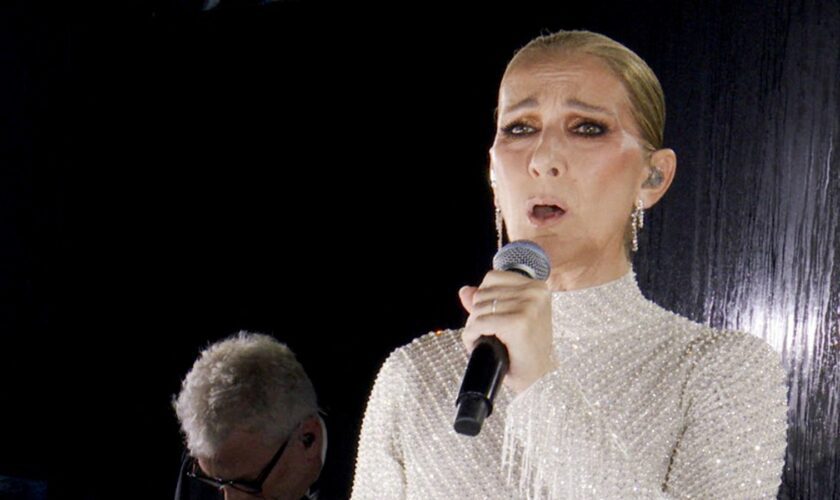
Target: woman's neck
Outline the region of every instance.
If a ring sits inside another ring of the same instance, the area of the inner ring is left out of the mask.
[[[552,268],[547,281],[550,291],[568,291],[593,287],[616,280],[626,275],[631,269],[630,263],[625,257],[608,262],[591,262],[577,265],[571,264],[560,265]]]

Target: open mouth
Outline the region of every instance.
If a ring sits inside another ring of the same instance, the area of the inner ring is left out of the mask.
[[[541,226],[550,223],[559,219],[567,212],[557,203],[548,200],[536,199],[530,201],[528,215],[529,219],[534,226]]]
[[[532,210],[532,215],[536,218],[541,220],[548,219],[562,215],[565,211],[558,206],[554,205],[536,205]]]

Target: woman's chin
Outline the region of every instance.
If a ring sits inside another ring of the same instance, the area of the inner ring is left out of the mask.
[[[510,241],[523,240],[529,240],[543,246],[544,250],[548,251],[547,246],[556,246],[561,244],[561,237],[558,233],[547,228],[529,228],[529,230],[510,235]]]

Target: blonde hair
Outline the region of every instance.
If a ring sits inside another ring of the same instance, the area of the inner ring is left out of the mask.
[[[639,128],[640,134],[648,149],[655,150],[662,148],[664,144],[665,103],[663,90],[654,72],[638,55],[623,45],[601,34],[581,30],[561,31],[539,36],[518,50],[508,64],[505,75],[519,62],[528,57],[542,53],[570,52],[588,54],[599,58],[608,66],[622,83],[628,95],[631,105],[631,112]]]
[[[190,454],[195,457],[211,457],[234,429],[263,434],[268,439],[280,439],[288,435],[299,422],[308,416],[317,414],[317,402],[313,385],[292,351],[284,344],[269,336],[242,331],[237,335],[211,345],[202,352],[183,381],[181,391],[173,402]]]

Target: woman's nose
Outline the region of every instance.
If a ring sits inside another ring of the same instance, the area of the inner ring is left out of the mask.
[[[534,166],[532,168],[532,174],[537,177],[544,177],[542,176],[551,177],[555,177],[559,176],[560,172],[559,168],[555,166],[548,166],[544,167]]]
[[[544,133],[537,145],[530,162],[529,170],[532,176],[537,177],[558,177],[566,168],[566,161],[565,157],[563,139],[557,137],[556,133]]]

